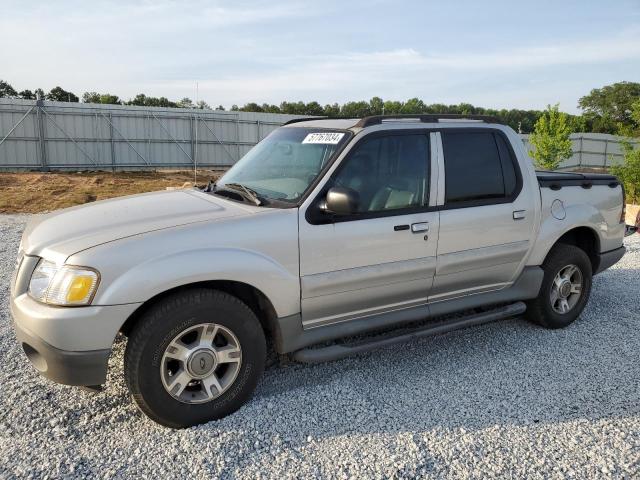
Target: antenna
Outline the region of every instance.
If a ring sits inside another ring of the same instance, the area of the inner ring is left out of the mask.
[[[197,184],[197,158],[198,136],[198,116],[197,111],[194,116],[195,132],[194,156],[194,186],[198,185]],[[195,96],[196,100],[196,110],[198,103],[198,95],[199,93],[198,82],[196,82],[196,92]]]

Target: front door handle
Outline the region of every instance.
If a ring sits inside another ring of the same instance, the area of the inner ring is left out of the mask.
[[[415,223],[411,225],[411,230],[414,234],[415,233],[425,232],[429,230],[429,223],[427,222],[421,222],[419,223]]]
[[[516,211],[513,211],[513,219],[516,220],[520,220],[525,219],[526,215],[526,210],[520,210]]]

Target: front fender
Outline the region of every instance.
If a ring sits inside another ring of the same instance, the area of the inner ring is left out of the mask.
[[[134,265],[111,280],[104,289],[99,291],[93,303],[97,305],[109,305],[144,302],[165,291],[188,284],[205,281],[222,280],[241,282],[257,288],[271,301],[278,316],[292,315],[299,312],[299,280],[282,266],[270,258],[258,252],[234,248],[205,248],[169,254],[148,259],[141,263]]]

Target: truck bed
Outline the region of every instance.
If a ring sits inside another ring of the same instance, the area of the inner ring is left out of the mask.
[[[619,180],[614,175],[589,173],[563,172],[543,171],[536,171],[536,175],[540,186],[553,189],[559,189],[565,186],[580,186],[587,189],[595,185],[607,185],[613,188],[619,185]]]

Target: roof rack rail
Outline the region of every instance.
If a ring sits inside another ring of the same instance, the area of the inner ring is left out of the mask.
[[[289,120],[283,124],[283,126],[295,123],[307,121],[318,120],[327,119],[330,117],[324,116],[317,116],[313,117],[306,117],[293,119]]]
[[[497,117],[486,115],[441,114],[399,114],[395,115],[378,115],[363,117],[356,122],[353,127],[365,128],[369,126],[381,124],[384,120],[409,120],[418,121],[424,123],[437,123],[441,120],[463,121],[467,120],[472,121],[480,121],[488,123],[504,124]],[[292,119],[284,123],[283,126],[295,123],[317,120],[357,120],[357,118],[351,117],[340,117],[316,116],[314,117],[305,117]]]
[[[487,123],[502,123],[499,119],[493,116],[481,115],[439,114],[402,114],[398,115],[379,115],[364,117],[353,126],[363,128],[370,126],[380,124],[385,120],[402,120],[402,119],[419,121],[423,123],[436,123],[442,120],[468,120],[481,121]]]

